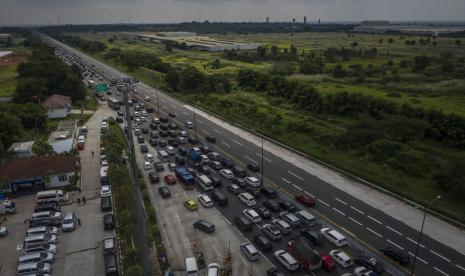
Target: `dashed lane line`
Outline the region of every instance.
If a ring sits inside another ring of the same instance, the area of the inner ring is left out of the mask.
[[[332,209],[340,214],[344,216],[346,216],[346,214],[339,210],[333,207]]]
[[[255,160],[251,158],[246,155],[244,155],[245,158],[251,161],[256,164],[257,164],[259,163]]]
[[[436,267],[433,266],[433,270],[434,269],[438,272],[444,275],[448,276],[450,275],[441,270]]]
[[[350,206],[351,208],[352,209],[361,214],[364,215],[364,212],[360,211],[360,210],[352,206]]]
[[[292,184],[295,188],[301,191],[304,190],[298,186],[294,184]]]
[[[378,224],[382,224],[383,223],[378,220],[370,216],[367,217],[374,221],[378,223]]]
[[[418,244],[418,242],[414,240],[409,237],[405,238],[415,244]],[[421,244],[420,243],[420,247],[425,248],[425,246]]]
[[[331,205],[327,203],[320,199],[317,199],[319,202],[329,207]]]
[[[416,258],[418,260],[419,260],[425,264],[428,264],[428,262],[424,260],[419,257],[418,258],[418,254]],[[415,255],[409,251],[408,252],[411,256],[415,257]]]
[[[316,197],[312,194],[306,191],[304,191],[304,193],[310,196],[315,198]]]
[[[402,250],[404,250],[404,248],[399,245],[388,239],[386,239],[386,241],[397,247]]]
[[[351,217],[348,217],[350,220],[361,226],[363,226],[363,224],[356,220]]]
[[[334,197],[336,201],[337,201],[345,205],[347,205],[347,203],[337,197]]]
[[[202,124],[204,123],[202,120],[198,119],[196,119],[196,121]]]
[[[450,262],[450,259],[447,258],[432,250],[430,250],[430,252],[439,257],[443,259],[448,262]]]
[[[257,153],[255,154],[267,161],[271,163],[272,163],[271,160],[263,156],[263,158],[261,154]]]
[[[210,135],[210,133],[208,131],[204,130],[201,131],[205,133],[208,135]]]
[[[243,145],[239,142],[233,139],[232,141],[237,144],[241,146]]]
[[[403,234],[389,226],[386,225],[386,228],[396,233],[401,236],[403,236]]]
[[[368,227],[366,229],[377,236],[381,238],[384,237],[382,235]]]
[[[304,179],[301,177],[290,171],[288,171],[288,173],[299,179],[303,181]]]
[[[221,257],[221,255],[219,251],[215,245],[216,244],[212,244],[213,247],[219,258],[220,255]]]
[[[223,144],[229,148],[231,148],[231,146],[225,142],[223,140],[222,143]]]
[[[213,130],[214,131],[219,134],[223,133],[222,132],[214,128],[212,128]]]
[[[456,265],[457,267],[462,270],[465,271],[465,268],[457,264]],[[417,258],[418,258],[418,257],[417,256]]]
[[[281,177],[282,180],[289,184],[292,183],[290,181],[286,179]]]

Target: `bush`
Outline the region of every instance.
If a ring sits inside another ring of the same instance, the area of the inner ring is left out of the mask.
[[[143,270],[141,266],[137,265],[134,265],[127,268],[126,271],[125,275],[130,276],[142,276],[143,274]]]

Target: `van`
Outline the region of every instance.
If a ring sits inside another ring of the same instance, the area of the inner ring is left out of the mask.
[[[220,191],[216,189],[211,193],[212,200],[213,199],[218,205],[223,206],[224,206],[228,204],[228,198]]]
[[[294,213],[301,221],[303,225],[310,227],[315,225],[316,223],[316,218],[308,212],[304,210]]]
[[[247,176],[246,173],[246,172],[242,167],[238,166],[234,166],[232,170],[235,176],[237,177],[241,177],[243,178]]]
[[[258,251],[254,245],[248,242],[245,242],[240,245],[241,252],[244,254],[249,261],[258,261],[260,256],[260,255]]]
[[[162,150],[158,151],[159,158],[164,161],[170,160],[169,159],[169,155],[165,150]]]
[[[33,213],[32,216],[32,220],[36,220],[44,218],[52,218],[61,219],[61,213],[59,212],[48,211],[44,211],[44,212]]]
[[[42,234],[48,233],[56,235],[58,235],[58,229],[57,227],[47,226],[41,226],[39,227],[33,227],[28,229],[26,233],[26,236],[30,236]]]
[[[208,164],[210,160],[209,159],[207,156],[208,155],[200,155],[202,164]]]
[[[42,191],[37,193],[36,197],[37,203],[51,203],[56,202],[56,203],[68,201],[69,199],[69,194],[64,192],[61,190],[50,190],[48,191]]]
[[[57,236],[49,233],[44,233],[46,234],[40,234],[26,237],[24,241],[24,244],[26,244],[26,246],[33,244],[46,244],[51,243],[56,244],[57,242]]]
[[[208,176],[204,175],[198,175],[196,178],[196,183],[200,186],[201,186],[203,190],[208,191],[212,190],[213,188],[212,182]]]
[[[266,186],[265,186],[260,189],[261,193],[268,197],[268,198],[272,199],[277,197],[277,195],[276,190],[270,187]]]
[[[53,263],[54,259],[54,255],[55,254],[42,252],[43,253],[31,253],[23,255],[18,257],[18,264],[31,263],[39,262],[41,261],[47,263]]]
[[[216,152],[209,152],[207,155],[210,160],[215,161],[219,161],[220,159],[220,155]]]
[[[42,212],[47,211],[51,211],[58,212],[61,210],[60,206],[55,203],[44,203],[42,204],[38,204],[34,209],[34,213]]]
[[[245,177],[245,179],[246,185],[247,185],[252,188],[259,188],[260,186],[260,180],[258,178],[251,176],[253,177]]]
[[[248,231],[252,229],[252,222],[247,217],[243,216],[237,216],[239,217],[234,217],[234,222],[238,227],[240,230],[244,231]]]
[[[187,257],[189,258],[185,258],[186,270],[186,276],[197,276],[198,274],[198,272],[197,265],[195,257]]]
[[[117,275],[117,258],[115,254],[105,254],[104,257],[104,261],[105,271],[106,275]]]
[[[251,207],[251,206],[255,206],[256,204],[255,198],[250,194],[246,192],[244,193],[239,194],[239,198],[241,202],[243,202],[246,206]]]
[[[347,244],[347,241],[345,237],[337,231],[329,228],[322,228],[320,231],[321,234],[332,243],[338,247],[341,247]]]

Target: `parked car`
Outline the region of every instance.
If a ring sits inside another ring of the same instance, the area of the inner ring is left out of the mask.
[[[211,233],[215,231],[215,225],[212,223],[206,220],[197,220],[193,225],[195,229],[198,229],[206,233]]]
[[[255,172],[259,172],[260,170],[259,166],[256,164],[247,164],[247,167],[250,171]]]
[[[264,219],[268,219],[271,218],[272,215],[270,211],[264,207],[257,207],[253,209]]]
[[[228,191],[234,194],[239,194],[241,191],[239,186],[235,184],[230,184],[232,185],[229,185],[226,187]]]
[[[110,213],[111,214],[105,214],[103,217],[104,230],[111,230],[115,228],[115,222],[114,215]]]
[[[272,249],[273,247],[272,243],[270,241],[266,236],[259,234],[258,234],[254,236],[253,241],[258,247],[260,250],[264,251],[268,251]]]
[[[280,206],[276,201],[272,199],[268,199],[268,200],[263,201],[263,205],[270,209],[270,211],[275,212],[281,211],[280,210]]]
[[[383,273],[385,269],[384,268],[382,264],[378,262],[375,258],[365,255],[359,255],[354,259],[354,263],[357,265],[360,265],[368,268],[379,274]]]
[[[358,267],[354,269],[354,274],[357,276],[377,276],[377,274],[369,269],[365,267]]]
[[[213,207],[214,204],[213,203],[212,199],[206,194],[201,194],[198,196],[198,200],[205,208]]]
[[[152,184],[159,183],[160,181],[158,174],[155,172],[150,172],[148,176],[149,176],[150,183]]]
[[[340,250],[331,250],[329,253],[330,256],[340,265],[345,268],[349,267],[353,265],[353,261],[344,251]]]
[[[154,163],[155,168],[157,172],[161,172],[165,170],[164,169],[163,162],[160,162],[158,161]]]
[[[279,250],[274,253],[275,258],[288,270],[291,271],[297,271],[299,267],[299,263],[298,262],[291,254],[286,251],[282,250]]]
[[[74,212],[70,212],[66,213],[63,220],[62,229],[64,232],[73,230],[76,228],[76,224],[77,218]]]
[[[271,199],[273,199],[277,197],[277,193],[275,189],[268,186],[263,186],[260,190],[260,192],[266,196]]]
[[[167,184],[170,185],[176,184],[176,178],[172,175],[165,175],[164,179]]]
[[[317,246],[321,246],[324,242],[324,237],[320,232],[309,230],[311,229],[300,230],[301,235],[307,238],[313,245]]]

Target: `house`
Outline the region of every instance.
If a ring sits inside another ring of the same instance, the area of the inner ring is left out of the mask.
[[[70,185],[70,180],[79,171],[79,164],[78,159],[74,156],[57,155],[53,156],[37,156],[29,158],[25,158],[15,159],[4,164],[0,165],[0,192],[10,192],[14,195],[18,195],[28,193],[32,193],[41,190]]]
[[[11,152],[16,154],[16,157],[20,158],[24,158],[31,157],[34,155],[32,149],[32,147],[34,143],[34,141],[29,141],[25,142],[17,142],[12,144],[8,150],[8,152]]]
[[[72,150],[75,145],[75,140],[77,132],[77,120],[64,120],[60,121],[56,131],[52,132],[49,136],[47,143],[51,145],[54,151],[59,154],[69,152]]]
[[[71,100],[71,98],[66,96],[55,94],[46,99],[46,100],[43,104],[43,105],[47,110],[48,119],[49,118],[65,118],[69,114],[72,109]]]

